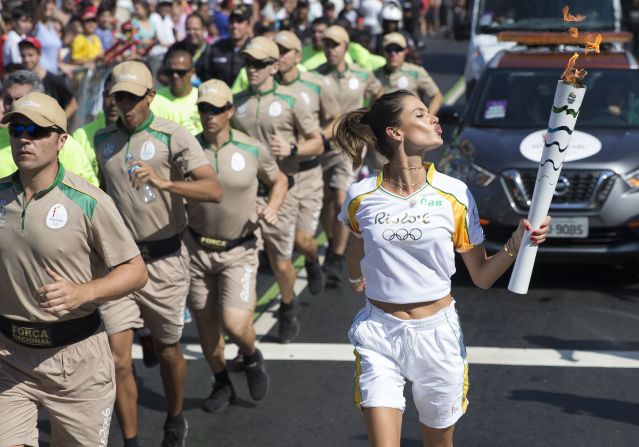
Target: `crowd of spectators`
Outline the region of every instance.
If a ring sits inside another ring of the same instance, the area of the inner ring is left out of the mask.
[[[425,36],[450,28],[447,18],[454,5],[452,0],[424,0],[417,2],[394,0],[212,0],[205,1],[166,0],[8,0],[1,3],[0,35],[0,76],[22,69],[30,70],[43,81],[45,92],[57,99],[71,121],[79,105],[72,92],[77,91],[79,80],[73,75],[79,69],[139,58],[155,58],[161,60],[171,45],[182,41],[192,52],[197,75],[194,85],[215,77],[234,87],[234,92],[246,86],[245,74],[241,72],[244,62],[240,51],[253,36],[272,35],[279,30],[290,30],[297,34],[305,47],[306,57],[314,56],[322,40],[313,37],[314,25],[321,30],[332,24],[338,24],[350,31],[352,44],[351,54],[358,63],[367,60],[375,61],[380,52],[382,34],[403,29],[410,46],[414,49],[422,46]],[[156,74],[161,83],[168,83],[161,66]],[[379,63],[362,64],[371,69],[379,68]],[[415,51],[411,60],[419,63]],[[76,125],[84,124],[83,120],[75,120]],[[465,4],[464,0],[455,0],[459,4]]]

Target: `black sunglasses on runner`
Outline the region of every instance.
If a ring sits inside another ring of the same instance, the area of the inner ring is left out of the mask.
[[[16,124],[10,123],[8,130],[10,135],[15,138],[22,138],[26,131],[26,138],[33,140],[43,139],[48,137],[54,132],[58,133],[62,133],[61,129],[54,127],[42,127],[35,124],[23,125]]]
[[[385,48],[386,53],[398,53],[403,51],[405,49],[397,45],[390,45]]]
[[[124,101],[137,103],[141,101],[145,96],[139,96],[132,94],[133,93],[122,91],[118,91],[120,92],[115,92],[113,95],[116,102],[124,102]]]
[[[253,68],[259,70],[263,69],[273,64],[276,61],[269,60],[265,60],[247,59],[246,64],[247,68]]]
[[[208,114],[217,115],[222,113],[228,110],[229,106],[218,107],[207,103],[201,103],[197,105],[198,111],[199,113],[204,114]]]
[[[192,67],[188,69],[170,69],[168,68],[164,69],[164,72],[167,76],[172,77],[176,73],[179,77],[183,77],[187,75],[192,68]]]

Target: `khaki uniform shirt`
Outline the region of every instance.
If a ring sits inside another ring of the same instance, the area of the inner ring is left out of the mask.
[[[304,103],[293,90],[276,83],[274,88],[265,92],[255,92],[249,89],[234,96],[234,104],[236,111],[233,120],[233,126],[259,141],[269,148],[269,137],[275,133],[291,143],[298,143],[307,135],[319,130],[319,124]],[[297,170],[297,157],[287,157],[278,159],[279,168],[286,174],[294,174]]]
[[[311,112],[322,128],[328,124],[333,119],[340,115],[340,109],[335,94],[337,90],[337,86],[335,82],[332,78],[309,72],[302,72],[300,71],[297,78],[289,83],[281,83],[285,86],[294,91],[304,104]]]
[[[219,203],[188,202],[187,207],[189,227],[201,235],[224,240],[238,239],[254,232],[258,228],[256,208],[258,177],[265,180],[275,181],[279,171],[276,161],[269,151],[258,141],[237,130],[231,130],[229,140],[216,150],[209,145],[201,134],[196,137],[204,148],[205,155],[216,171],[223,192],[223,200]]]
[[[408,90],[416,95],[420,98],[431,98],[440,91],[438,87],[430,75],[423,67],[413,64],[405,62],[399,69],[389,73],[384,67],[380,68],[374,72],[375,76],[379,79],[384,87],[386,93],[393,92],[402,89]]]
[[[112,197],[124,220],[137,242],[154,241],[167,239],[179,233],[185,228],[186,220],[184,201],[182,197],[167,191],[155,190],[156,200],[149,203],[144,203],[142,191],[133,188],[128,171],[126,156],[129,152],[135,161],[142,161],[152,166],[159,175],[166,179],[181,181],[191,170],[209,164],[199,143],[185,128],[173,122],[151,114],[147,120],[131,133],[117,123],[109,126],[97,132],[94,138],[94,145],[100,168],[104,178],[107,193]]]
[[[39,288],[54,281],[45,273],[45,266],[72,282],[80,284],[105,276],[108,270],[137,256],[139,251],[112,200],[102,191],[75,174],[65,171],[61,163],[57,176],[49,187],[35,194],[28,202],[24,204],[24,194],[18,173],[0,180],[0,315],[19,320],[41,322],[69,320],[85,316],[97,309],[98,303],[88,303],[60,317],[42,311],[34,292]]]
[[[338,73],[331,64],[326,63],[317,68],[316,72],[321,75],[331,78],[337,85],[337,89],[335,95],[338,99],[341,113],[349,112],[365,106],[366,103],[377,97],[382,90],[382,86],[373,73],[355,64],[348,64],[344,73]]]

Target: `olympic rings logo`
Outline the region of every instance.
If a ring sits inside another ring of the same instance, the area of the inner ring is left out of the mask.
[[[402,228],[396,231],[389,229],[384,230],[382,234],[383,239],[393,244],[411,244],[421,239],[423,235],[421,229],[415,228],[409,230]]]

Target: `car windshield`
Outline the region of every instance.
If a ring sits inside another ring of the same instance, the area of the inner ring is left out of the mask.
[[[566,30],[570,27],[577,26],[581,30],[615,30],[613,2],[609,0],[564,0],[560,3],[556,0],[480,0],[478,20],[478,33],[495,33],[507,30],[527,30],[560,31]],[[586,19],[579,23],[563,22],[562,5],[568,5],[572,14],[586,15]]]
[[[547,126],[557,84],[561,71],[553,70],[495,69],[487,72],[485,81],[477,93],[470,116],[472,125],[479,127],[520,127],[543,128]],[[584,81],[587,89],[580,111],[577,123],[577,127],[639,128],[639,70],[601,70],[590,69]]]

